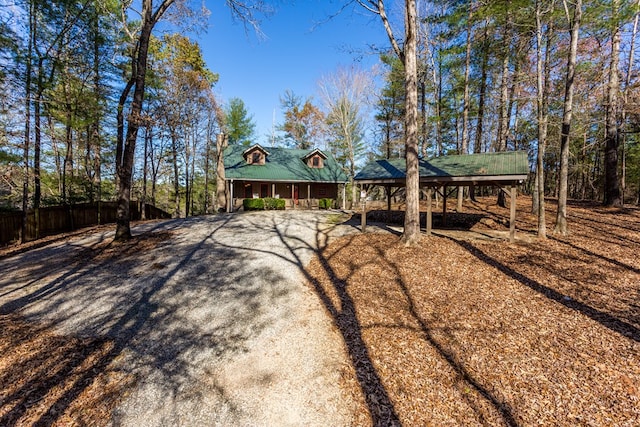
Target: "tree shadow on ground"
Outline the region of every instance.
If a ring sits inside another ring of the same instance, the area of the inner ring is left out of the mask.
[[[337,273],[332,264],[332,258],[342,250],[352,244],[354,236],[343,237],[339,244],[334,243],[331,252],[327,251],[329,242],[332,238],[331,229],[319,221],[315,221],[315,241],[312,246],[307,242],[292,235],[287,229],[296,227],[294,223],[281,219],[278,223],[274,218],[269,225],[256,219],[254,226],[265,230],[275,230],[280,241],[287,249],[287,253],[279,255],[296,264],[316,294],[342,338],[372,425],[377,426],[396,426],[402,424],[392,398],[384,383],[390,379],[384,379],[375,364],[364,334],[365,330],[371,326],[363,326],[358,316],[356,303],[350,293],[349,283],[352,277],[361,273],[368,266],[352,264],[348,272]],[[475,392],[465,394],[468,405],[474,409],[478,419],[487,421],[486,417],[497,418],[504,424],[511,426],[517,425],[510,406],[495,395],[471,374],[457,356],[435,337],[427,321],[419,315],[409,288],[401,278],[394,261],[379,251],[377,261],[398,273],[396,284],[402,291],[408,304],[408,310],[418,326],[417,330],[401,323],[393,325],[393,328],[406,329],[417,333],[431,346],[436,350],[466,386]],[[322,272],[311,272],[306,268],[307,262],[301,251],[313,252]],[[348,235],[358,230],[359,221],[354,217],[341,225],[349,228]],[[377,223],[382,229],[397,235],[397,231],[390,229],[383,223]]]
[[[609,312],[598,309],[586,303],[577,300],[537,281],[533,279],[487,254],[473,244],[467,241],[463,241],[449,238],[465,249],[481,261],[495,268],[509,277],[516,280],[523,285],[566,307],[579,312],[606,327],[624,336],[640,342],[640,329],[632,324],[613,315]]]
[[[483,424],[491,422],[489,417],[497,417],[500,421],[508,426],[519,426],[513,414],[513,408],[499,397],[474,376],[472,372],[466,368],[464,363],[454,350],[447,348],[446,344],[437,338],[429,321],[419,311],[410,287],[405,281],[396,260],[389,257],[380,247],[376,247],[378,258],[386,267],[392,271],[395,278],[395,284],[401,291],[406,303],[406,310],[417,324],[418,328],[408,328],[402,325],[395,325],[396,328],[413,330],[419,334],[424,341],[428,343],[456,374],[458,379],[470,390],[462,395],[469,406],[474,412],[479,421]],[[485,408],[489,408],[490,413],[486,413]]]
[[[380,376],[371,359],[368,348],[363,338],[362,327],[358,319],[354,302],[348,293],[346,281],[338,278],[324,253],[329,241],[327,230],[321,229],[321,225],[318,221],[315,225],[315,246],[314,251],[318,261],[330,279],[333,289],[329,290],[325,289],[318,279],[310,274],[306,269],[306,263],[296,254],[295,243],[286,237],[286,230],[281,230],[276,227],[280,240],[296,258],[296,262],[299,266],[306,279],[311,285],[341,335],[344,342],[353,367],[374,426],[392,426],[401,425],[398,415]],[[338,294],[338,303],[334,302],[328,292]],[[347,239],[343,244],[348,245],[351,239]],[[298,244],[305,243],[298,240]]]
[[[153,374],[159,377],[159,394],[170,401],[186,390],[195,390],[203,380],[202,366],[192,360],[196,353],[214,354],[222,359],[246,350],[246,342],[272,322],[267,310],[283,296],[267,284],[283,280],[277,271],[265,269],[255,283],[243,281],[237,274],[221,274],[225,271],[240,270],[241,265],[252,262],[253,255],[214,246],[214,236],[230,222],[231,217],[202,219],[196,226],[209,230],[197,238],[186,235],[177,235],[171,230],[180,226],[180,221],[171,221],[148,228],[146,232],[123,244],[98,240],[61,255],[57,249],[38,249],[42,263],[32,270],[18,271],[28,253],[9,260],[13,265],[15,282],[1,281],[0,286],[4,291],[0,299],[1,320],[24,318],[29,322],[30,332],[18,331],[7,341],[8,357],[20,356],[12,351],[33,347],[33,333],[54,330],[68,335],[50,340],[23,360],[15,359],[12,365],[0,365],[0,385],[14,382],[17,369],[34,369],[29,376],[21,375],[22,381],[5,390],[0,401],[0,425],[13,425],[27,422],[31,425],[47,425],[62,423],[92,384],[107,381],[117,372],[122,377],[115,387],[118,395],[128,394],[137,382]],[[160,406],[158,410],[169,411],[164,420],[180,422],[180,414],[172,414],[171,405],[166,402],[143,402]],[[207,312],[200,308],[214,306],[222,300],[231,302],[226,312]],[[221,389],[216,391],[222,400],[227,399]],[[230,401],[225,403],[233,411],[238,410]],[[54,356],[39,364],[47,355],[50,351]],[[33,323],[37,319],[45,323]]]
[[[479,223],[484,218],[492,216],[485,214],[465,213],[461,212],[447,212],[446,220],[441,212],[432,212],[432,226],[436,228],[453,229],[469,230]],[[398,225],[404,225],[404,211],[394,210],[390,211],[384,210],[372,210],[367,212],[367,222],[371,222]],[[426,212],[420,212],[420,224],[422,228],[426,228]],[[496,215],[495,219],[499,219]],[[503,218],[499,218],[501,222]]]
[[[300,273],[310,284],[341,335],[354,370],[374,426],[396,426],[401,424],[393,404],[369,355],[369,351],[363,338],[361,326],[357,318],[353,300],[349,296],[345,281],[338,279],[323,252],[330,241],[333,226],[326,223],[325,219],[312,214],[310,218],[302,220],[286,213],[277,218],[272,217],[265,221],[265,217],[257,213],[250,213],[253,226],[264,233],[279,241],[279,247],[284,246],[287,250],[283,253],[268,250],[263,252],[274,255],[294,265]],[[332,278],[333,288],[330,292],[336,292],[339,298],[339,303],[334,302],[318,279],[309,273],[306,268],[312,256],[316,256],[327,273]],[[358,231],[357,222],[352,219],[341,224],[347,235]],[[314,234],[314,241],[303,238],[296,230],[301,227],[311,227]],[[246,250],[250,247],[233,245],[227,248],[234,250]],[[350,241],[348,237],[343,244],[348,245]]]

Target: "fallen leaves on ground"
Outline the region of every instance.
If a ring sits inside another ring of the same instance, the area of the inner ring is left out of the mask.
[[[117,361],[122,350],[114,340],[61,335],[57,333],[52,325],[46,325],[26,319],[16,313],[0,314],[0,426],[100,426],[109,424],[114,409],[121,400],[133,388],[135,381],[133,375],[119,369]],[[81,249],[70,261],[77,264],[90,263],[116,263],[127,262],[130,256],[138,252],[150,251],[173,237],[171,230],[139,235],[121,243],[103,240]],[[91,234],[91,230],[85,230],[84,234],[72,236],[76,240]],[[161,264],[154,263],[150,268],[164,268]]]
[[[344,385],[356,402],[354,425],[473,425],[640,426],[640,257],[640,209],[609,209],[586,203],[574,203],[569,210],[569,236],[550,234],[547,240],[527,239],[511,244],[503,240],[473,239],[463,232],[460,237],[425,236],[419,246],[407,247],[394,234],[366,234],[344,237],[330,243],[309,266],[310,283],[342,335],[351,363],[343,368]],[[507,230],[508,209],[498,208],[489,198],[465,206],[465,213],[476,219],[469,224],[471,230]],[[529,213],[530,199],[520,198],[518,208],[518,233],[536,231],[536,218]],[[548,222],[556,212],[548,210]]]
[[[134,383],[131,375],[113,368],[111,364],[115,354],[115,343],[110,340],[64,336],[56,334],[50,327],[28,321],[15,314],[0,315],[0,420],[0,425],[13,426],[83,426],[87,425],[96,426],[106,425],[111,418],[111,411]]]

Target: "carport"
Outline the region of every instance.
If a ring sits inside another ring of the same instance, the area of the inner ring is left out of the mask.
[[[523,183],[529,172],[529,166],[527,152],[523,151],[502,152],[445,156],[419,161],[420,187],[426,190],[427,203],[426,224],[426,234],[431,236],[432,228],[432,199],[436,192],[443,197],[443,222],[446,222],[447,198],[460,187],[492,186],[504,191],[510,198],[510,242],[515,241],[515,230],[517,186]],[[406,163],[404,159],[383,159],[370,162],[353,178],[366,191],[375,186],[384,186],[387,197],[387,209],[391,210],[391,188],[400,188],[406,186]]]

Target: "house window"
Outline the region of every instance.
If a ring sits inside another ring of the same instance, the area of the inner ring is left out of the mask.
[[[320,167],[320,160],[319,156],[314,156],[312,159],[312,166],[316,168]]]
[[[247,198],[251,198],[253,197],[252,190],[252,186],[249,182],[249,184],[245,184],[244,189],[244,197]]]
[[[253,164],[257,164],[261,163],[261,153],[256,151],[257,152],[252,153],[252,162]]]

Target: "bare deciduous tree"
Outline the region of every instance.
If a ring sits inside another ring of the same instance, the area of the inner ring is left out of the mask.
[[[563,118],[561,131],[560,150],[559,191],[555,231],[565,235],[567,232],[567,203],[568,181],[569,140],[573,108],[573,98],[576,62],[579,31],[582,13],[582,0],[576,0],[573,12],[573,18],[571,18],[567,0],[563,0],[563,4],[565,11],[567,20],[570,25],[570,48],[568,56],[563,109]]]
[[[325,107],[328,127],[329,145],[337,159],[344,161],[351,184],[352,194],[352,201],[356,201],[356,187],[353,182],[357,157],[363,153],[362,138],[363,140],[365,118],[369,105],[369,95],[372,83],[371,77],[367,72],[352,68],[339,68],[334,74],[324,76],[319,83],[319,90],[321,99]]]

